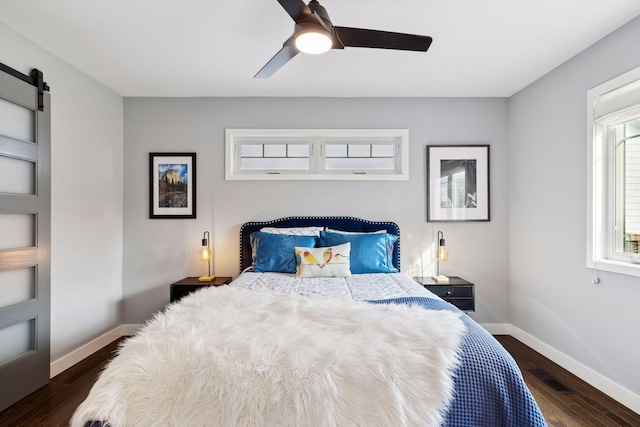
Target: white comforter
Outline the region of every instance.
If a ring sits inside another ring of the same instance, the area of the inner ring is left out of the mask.
[[[112,426],[176,426],[183,427],[216,426],[438,426],[452,396],[453,383],[451,375],[458,362],[457,349],[465,327],[457,313],[397,305],[381,305],[331,298],[314,298],[245,290],[235,285],[229,287],[207,288],[193,294],[159,314],[121,348],[73,416],[72,426],[78,427],[90,420],[106,421]]]
[[[280,294],[294,294],[306,296],[310,295],[335,297],[349,299],[357,301],[378,300],[407,297],[422,297],[439,298],[414,281],[408,276],[402,273],[390,274],[358,274],[343,278],[328,277],[306,278],[298,277],[294,274],[278,273],[262,273],[246,272],[233,281],[232,286],[238,288],[273,292]]]

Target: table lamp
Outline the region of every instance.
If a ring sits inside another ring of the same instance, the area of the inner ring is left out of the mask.
[[[211,275],[211,264],[212,252],[209,243],[209,239],[210,235],[208,231],[205,231],[203,237],[202,241],[202,245],[199,251],[199,261],[206,261],[208,266],[208,275],[203,276],[199,277],[199,281],[203,282],[207,282],[211,281],[215,279],[215,275]]]
[[[436,275],[431,277],[439,284],[445,284],[449,283],[449,278],[444,275],[440,275],[439,270],[439,266],[440,262],[446,262],[449,257],[449,252],[445,246],[445,240],[442,231],[438,231],[438,247],[436,253]]]

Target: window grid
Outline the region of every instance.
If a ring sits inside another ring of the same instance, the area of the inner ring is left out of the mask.
[[[347,142],[325,142],[324,147],[323,170],[329,173],[350,171],[355,174],[380,173],[392,173],[397,169],[396,156],[397,151],[395,143],[387,141],[379,142],[363,142],[359,141]]]
[[[263,158],[267,157],[272,158],[284,158],[305,157],[309,157],[309,154],[296,154],[295,148],[292,150],[291,146],[295,146],[298,148],[297,146],[307,146],[303,144],[290,144],[268,143],[256,143],[252,142],[250,143],[240,143],[241,146],[240,151],[241,153],[240,158]],[[285,150],[284,155],[270,155],[265,152],[267,147],[279,146],[277,145],[283,145]],[[241,154],[244,152],[244,148],[250,145],[260,146],[260,154],[249,155]]]
[[[280,171],[296,171],[301,172],[310,170],[310,161],[311,143],[271,142],[246,141],[248,142],[239,142],[239,171],[277,173]]]
[[[390,142],[376,143],[364,143],[347,142],[343,143],[326,143],[325,158],[395,158],[395,143]],[[379,149],[384,148],[391,149],[390,154],[375,154]],[[337,151],[333,149],[341,146],[345,148],[345,155],[335,154]],[[366,155],[361,154],[355,147],[366,147],[367,153]]]

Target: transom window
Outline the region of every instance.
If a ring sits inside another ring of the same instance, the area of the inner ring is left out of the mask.
[[[261,129],[226,129],[226,179],[231,180],[263,179],[338,180],[366,179],[389,180],[408,180],[408,130],[404,129]]]
[[[397,149],[397,144],[393,141],[382,141],[365,143],[363,142],[353,142],[344,141],[340,142],[326,142],[324,145],[324,169],[329,170],[352,171],[355,173],[362,172],[369,170],[380,172],[385,171],[395,171],[396,167]]]
[[[310,164],[311,146],[311,142],[278,142],[246,141],[239,144],[239,162],[238,169],[241,171],[305,171],[309,170]]]

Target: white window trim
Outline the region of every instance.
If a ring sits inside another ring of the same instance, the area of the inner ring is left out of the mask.
[[[393,180],[401,180],[405,181],[409,179],[409,129],[225,129],[225,180]],[[265,171],[259,171],[248,173],[238,171],[238,146],[237,141],[246,138],[255,138],[253,137],[297,139],[312,141],[311,154],[311,163],[312,171],[273,173]],[[349,173],[324,170],[323,146],[325,141],[329,142],[341,138],[352,141],[386,138],[398,139],[398,170],[392,172],[386,171],[368,171],[367,173],[347,172]]]
[[[610,207],[613,205],[614,185],[609,178],[609,168],[613,167],[613,154],[605,151],[609,149],[609,144],[596,140],[598,133],[596,111],[596,102],[602,96],[631,83],[640,80],[640,67],[639,67],[587,91],[587,240],[587,267],[617,273],[640,277],[640,255],[631,255],[614,259],[609,253],[614,244],[612,236],[607,230],[612,229],[612,223]],[[612,110],[617,112],[640,102],[640,98],[633,100],[622,100],[628,105],[622,105]],[[600,161],[596,163],[596,159],[604,159],[608,161]],[[602,202],[606,203],[603,208]]]

